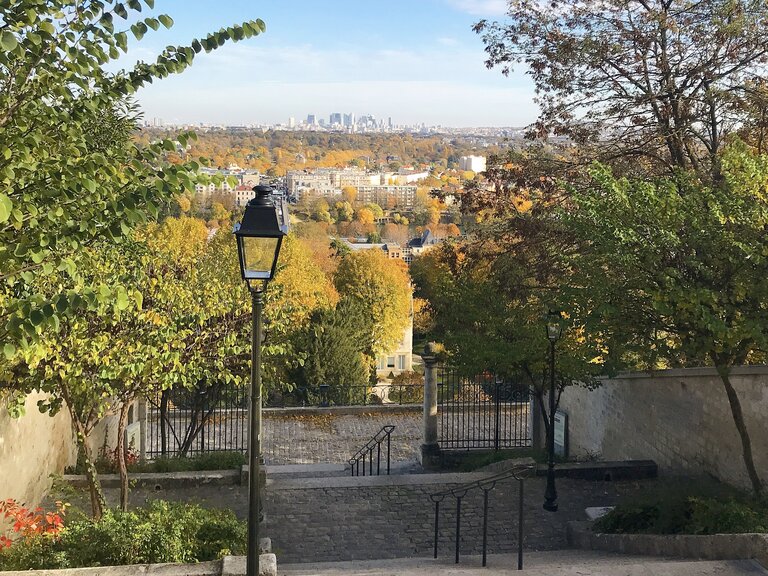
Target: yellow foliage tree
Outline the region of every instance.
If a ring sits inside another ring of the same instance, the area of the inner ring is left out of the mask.
[[[367,331],[370,335],[369,349],[374,353],[383,352],[391,349],[399,343],[408,324],[411,307],[412,290],[406,265],[399,259],[389,259],[383,251],[375,249],[347,253],[339,264],[334,279],[335,285],[342,299],[350,299],[358,305],[370,322]]]

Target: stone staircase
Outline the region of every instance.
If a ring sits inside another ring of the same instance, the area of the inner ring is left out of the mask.
[[[453,521],[450,507],[446,509],[447,517],[441,520],[439,558],[431,559],[434,509],[427,495],[447,485],[456,485],[487,476],[488,472],[460,474],[453,473],[425,474],[415,462],[392,462],[390,476],[351,476],[349,468],[341,464],[302,464],[267,467],[268,489],[266,534],[272,538],[278,562],[276,574],[287,576],[464,576],[492,576],[502,574],[521,574],[529,576],[713,576],[768,575],[768,571],[754,560],[703,561],[627,555],[567,549],[564,525],[568,520],[583,519],[585,507],[611,504],[618,496],[636,488],[630,483],[559,479],[560,511],[555,514],[542,511],[543,478],[526,480],[526,510],[524,570],[518,572],[514,540],[516,532],[516,485],[503,486],[495,493],[489,532],[491,538],[487,566],[482,568],[479,553],[479,504],[467,497],[462,510],[462,553],[460,565],[453,562]]]
[[[526,576],[745,576],[766,576],[768,572],[753,560],[703,561],[631,556],[572,550],[526,553],[524,570],[517,571],[517,557],[512,555],[489,555],[487,567],[481,567],[480,557],[466,557],[459,566],[445,559],[417,558],[370,561],[352,561],[331,563],[285,564],[278,566],[278,575],[283,576],[471,576],[521,575]]]

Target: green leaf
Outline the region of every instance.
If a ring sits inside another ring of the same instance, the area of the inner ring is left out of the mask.
[[[0,223],[6,222],[9,218],[13,208],[13,204],[9,197],[4,194],[0,193]]]
[[[122,288],[118,293],[116,299],[116,306],[118,310],[124,310],[128,307],[129,303],[129,299],[127,293]]]
[[[16,352],[16,348],[13,344],[9,343],[6,343],[3,348],[3,352],[6,358],[6,359],[11,360],[15,354]]]
[[[44,320],[44,316],[41,310],[37,309],[32,310],[29,316],[29,319],[32,325],[33,326],[37,326],[41,324]]]
[[[4,50],[9,52],[14,50],[18,45],[18,40],[14,34],[7,30],[3,30],[0,34],[0,47]]]
[[[158,18],[160,22],[167,29],[172,27],[174,23],[173,19],[169,16],[165,14],[160,14]]]

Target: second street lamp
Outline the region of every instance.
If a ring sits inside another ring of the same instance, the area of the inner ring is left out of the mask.
[[[276,206],[271,196],[272,188],[268,186],[257,186],[253,189],[256,195],[247,205],[241,222],[235,225],[234,234],[237,241],[241,276],[246,282],[252,297],[252,342],[250,404],[249,410],[250,420],[248,451],[249,477],[247,554],[246,561],[246,576],[259,576],[259,525],[262,505],[260,489],[261,419],[261,364],[262,314],[266,285],[274,275],[282,240],[288,232],[288,216],[285,201]]]
[[[550,343],[550,368],[549,415],[550,422],[548,440],[548,462],[547,479],[545,493],[545,501],[543,505],[543,509],[554,512],[558,510],[557,497],[557,493],[555,484],[554,463],[554,443],[555,409],[556,405],[555,400],[555,345],[562,333],[561,314],[556,311],[549,311],[547,315],[547,337]]]

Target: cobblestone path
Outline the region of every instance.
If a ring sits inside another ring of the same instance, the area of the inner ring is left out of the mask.
[[[396,425],[391,438],[391,458],[393,462],[418,461],[421,441],[422,414],[420,408],[412,411],[394,413],[378,412],[344,415],[331,413],[298,415],[281,414],[265,412],[263,427],[263,452],[266,465],[329,463],[346,463],[351,456],[386,424]]]

